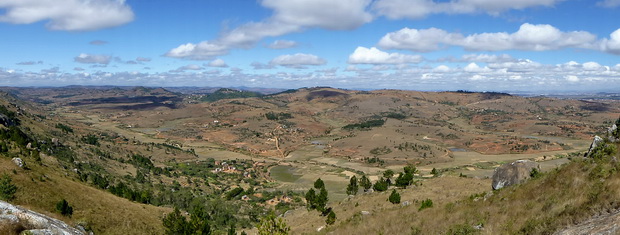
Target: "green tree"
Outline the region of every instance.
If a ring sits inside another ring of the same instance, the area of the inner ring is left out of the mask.
[[[352,176],[350,180],[350,184],[347,186],[347,190],[346,190],[348,195],[356,195],[359,189],[358,182],[356,176]]]
[[[433,168],[430,173],[435,176],[439,174],[439,171],[435,168]]]
[[[316,199],[316,208],[319,212],[323,212],[326,210],[326,206],[328,201],[328,193],[324,186],[320,191],[318,196]]]
[[[389,184],[393,183],[391,182],[391,178],[394,176],[395,172],[393,170],[389,169],[387,170],[383,173],[383,177],[387,179],[386,180],[388,183]]]
[[[410,173],[412,175],[417,174],[415,173],[419,173],[418,172],[417,168],[413,165],[412,164],[408,164],[408,165],[404,167],[404,172],[406,173]]]
[[[399,193],[394,189],[390,195],[388,199],[392,204],[396,204],[400,203],[401,198]]]
[[[396,180],[396,186],[404,188],[412,184],[413,180],[413,173],[412,175],[410,171],[405,173],[400,173]]]
[[[290,231],[290,227],[281,219],[283,218],[276,218],[276,216],[272,213],[261,219],[261,220],[257,227],[258,229],[258,234],[261,235],[285,235],[289,234]]]
[[[308,210],[311,210],[316,209],[316,193],[314,189],[312,188],[310,188],[307,193],[306,192],[305,198],[307,202],[307,204],[306,205]]]
[[[185,234],[187,229],[189,225],[185,218],[181,214],[178,208],[175,208],[173,212],[166,215],[163,219],[163,224],[165,228],[165,233],[169,235]]]
[[[324,183],[321,178],[318,178],[314,183],[314,188],[316,189],[320,189],[325,187]]]
[[[326,220],[326,224],[331,225],[333,225],[335,223],[336,219],[336,215],[334,211],[332,209],[328,214]]]
[[[364,175],[362,175],[362,176],[359,181],[360,181],[359,183],[364,189],[364,191],[368,191],[372,186],[372,184],[368,178]]]
[[[73,209],[65,199],[63,199],[57,203],[56,206],[56,211],[60,213],[65,216],[71,216],[73,212]]]
[[[387,190],[389,185],[388,184],[386,180],[382,177],[376,182],[375,183],[373,187],[374,190],[380,192],[385,191]]]
[[[4,174],[0,180],[0,199],[4,200],[9,201],[15,198],[15,194],[17,190],[18,189],[16,185],[12,184],[12,179],[8,174]]]

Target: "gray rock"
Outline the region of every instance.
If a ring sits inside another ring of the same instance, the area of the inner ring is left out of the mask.
[[[604,142],[603,138],[599,137],[600,136],[595,136],[593,141],[589,148],[588,152],[585,155],[585,157],[589,157],[592,151],[597,147]]]
[[[510,163],[505,164],[495,169],[492,179],[492,189],[496,190],[510,185],[519,184],[530,178],[530,174],[533,168],[537,168],[538,170],[539,166],[538,163],[532,161],[526,160],[517,160],[517,161]]]
[[[20,158],[12,158],[12,162],[18,166],[18,167],[23,168],[24,166],[24,161]]]
[[[84,235],[85,233],[68,225],[62,221],[58,220],[36,212],[19,207],[3,201],[0,201],[0,225],[5,225],[9,226],[13,225],[22,227],[32,234],[57,235]]]
[[[401,207],[405,207],[411,205],[410,201],[405,201],[401,203]]]
[[[617,131],[618,130],[618,126],[615,124],[613,124],[612,127],[608,128],[608,137],[609,141],[613,143],[620,142],[620,139],[614,135]]]
[[[364,215],[370,215],[370,212],[368,211],[361,211],[361,214]]]

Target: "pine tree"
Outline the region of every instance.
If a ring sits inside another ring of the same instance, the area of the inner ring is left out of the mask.
[[[356,176],[352,176],[350,180],[350,184],[347,186],[347,190],[346,190],[348,195],[356,195],[359,189],[358,182]]]
[[[372,184],[368,178],[364,175],[363,174],[359,181],[360,186],[362,186],[364,190],[364,191],[368,191],[372,186]]]
[[[310,188],[307,193],[306,192],[305,198],[307,202],[307,204],[306,205],[308,210],[311,210],[316,209],[316,193],[314,189],[312,188]]]
[[[396,204],[400,203],[401,198],[399,193],[394,189],[390,195],[388,199],[390,203]]]
[[[56,206],[56,210],[60,213],[65,216],[71,216],[73,212],[73,209],[65,199],[63,199],[57,203]]]
[[[322,178],[318,178],[314,183],[314,188],[316,189],[320,189],[325,187],[324,182],[320,179]]]
[[[388,184],[386,180],[382,177],[376,182],[375,183],[373,187],[374,190],[379,192],[386,191],[388,188]]]

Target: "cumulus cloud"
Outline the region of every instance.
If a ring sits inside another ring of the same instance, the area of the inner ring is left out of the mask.
[[[372,20],[372,15],[365,10],[370,3],[370,0],[341,0],[337,1],[329,0],[263,0],[260,4],[275,11],[274,20],[293,25],[297,25],[307,27],[316,27],[334,30],[347,30],[354,29]]]
[[[370,0],[342,0],[338,1],[328,0],[262,0],[261,5],[274,11],[273,15],[261,21],[247,23],[231,30],[222,32],[218,38],[201,42],[197,44],[191,43],[183,44],[167,52],[165,56],[176,58],[199,60],[207,60],[217,56],[228,54],[232,48],[251,48],[258,42],[267,37],[274,37],[284,35],[289,33],[302,31],[309,28],[322,28],[332,30],[349,30],[354,29],[372,20],[372,15],[366,11],[366,7],[370,4]]]
[[[435,28],[424,29],[420,30],[407,28],[404,28],[399,31],[388,33],[379,41],[378,46],[385,49],[404,49],[422,52],[427,52],[439,50],[443,44],[448,45],[460,40],[462,40],[462,35],[454,33],[449,33],[444,30]]]
[[[298,53],[291,55],[282,55],[275,58],[271,60],[269,64],[292,68],[305,68],[304,66],[310,65],[313,66],[322,65],[326,64],[326,60],[323,59],[315,55],[309,54]]]
[[[398,31],[386,34],[378,43],[381,48],[388,49],[405,49],[415,51],[424,52],[435,51],[450,46],[458,46],[471,51],[489,51],[518,50],[535,51],[556,50],[566,48],[586,48],[590,49],[594,48],[597,42],[596,36],[588,32],[580,31],[563,32],[553,26],[545,24],[534,25],[526,23],[521,25],[518,31],[511,34],[504,32],[472,34],[467,36],[457,33],[449,33],[444,30],[434,28],[418,30],[416,29],[404,28]],[[616,35],[613,34],[609,42],[620,41],[620,32]],[[613,53],[615,44],[611,43],[609,47]]]
[[[106,65],[110,63],[112,57],[108,55],[98,55],[82,53],[81,54],[75,57],[74,56],[74,61],[79,63],[96,64]]]
[[[388,53],[380,50],[374,47],[370,48],[361,47],[357,47],[355,51],[350,55],[348,59],[348,63],[353,64],[397,64],[418,63],[423,60],[422,56],[418,55],[408,55],[397,53]]]
[[[376,0],[372,6],[372,8],[377,14],[385,16],[392,19],[401,19],[405,18],[412,19],[418,19],[423,18],[431,14],[470,14],[483,12],[488,14],[495,15],[508,10],[517,9],[522,9],[541,6],[550,7],[564,0],[514,0],[508,1],[486,0],[461,0],[445,1],[423,0]]]
[[[297,42],[288,40],[277,40],[267,46],[268,48],[275,49],[284,49],[296,47],[298,45]]]
[[[207,65],[207,66],[212,67],[219,67],[224,68],[229,66],[225,63],[225,61],[221,59],[216,59],[212,61],[210,61]]]
[[[620,29],[617,29],[617,30],[610,34],[610,38],[608,39],[603,39],[600,43],[600,49],[603,51],[614,54],[620,55]]]
[[[125,0],[68,0],[46,1],[27,1],[5,0],[0,2],[0,8],[5,10],[4,14],[0,15],[0,22],[4,22],[16,24],[29,24],[41,21],[47,21],[46,27],[51,30],[76,31],[89,31],[118,26],[131,22],[134,18],[134,14],[130,6],[126,5]]]

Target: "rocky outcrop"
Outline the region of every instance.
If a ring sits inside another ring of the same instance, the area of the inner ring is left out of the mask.
[[[613,143],[620,142],[620,133],[616,124],[615,124],[611,126],[613,127],[608,128],[608,137],[609,141]]]
[[[519,184],[523,182],[531,177],[530,175],[533,169],[538,169],[539,167],[538,163],[532,161],[526,160],[519,160],[514,162],[505,164],[495,169],[492,179],[492,189],[496,190],[510,185]]]
[[[61,221],[36,212],[19,207],[3,201],[0,201],[0,228],[15,228],[20,231],[11,231],[14,232],[23,232],[27,231],[31,234],[60,235],[83,235],[88,233],[72,227]]]
[[[594,137],[594,139],[584,157],[588,157],[592,154],[593,150],[597,148],[600,145],[604,143],[604,139],[597,135],[597,136]]]
[[[554,235],[570,235],[593,234],[598,234],[602,235],[613,234],[620,234],[620,212],[613,212],[615,213],[597,215],[585,221],[578,224],[567,227],[559,230],[554,233]]]

